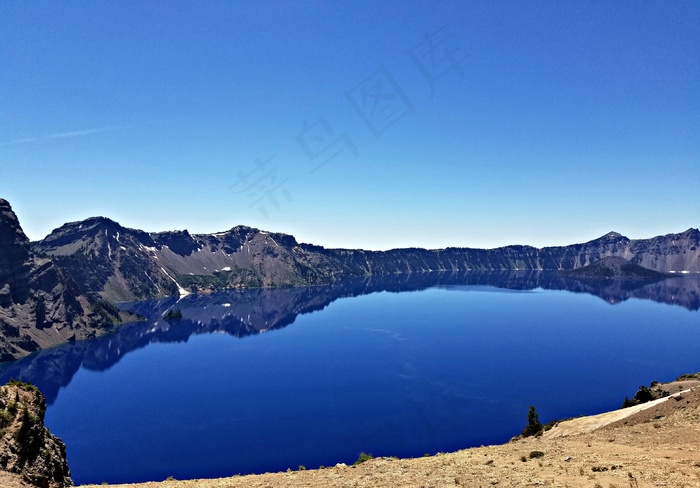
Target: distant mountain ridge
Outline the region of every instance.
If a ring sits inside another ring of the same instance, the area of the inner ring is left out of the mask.
[[[105,217],[93,217],[80,222],[67,223],[31,246],[34,251],[49,257],[71,275],[84,293],[95,292],[112,301],[127,301],[189,293],[196,290],[221,289],[236,287],[267,287],[329,284],[343,278],[434,271],[537,270],[570,270],[586,266],[609,256],[618,256],[642,267],[661,272],[700,273],[700,230],[690,229],[681,233],[634,240],[612,232],[586,243],[544,248],[516,245],[492,249],[452,248],[433,250],[414,248],[374,251],[343,249],[328,249],[321,246],[299,243],[290,235],[268,232],[244,226],[236,226],[228,231],[210,234],[194,234],[184,231],[150,233],[125,227]]]
[[[325,248],[317,245],[298,243],[293,236],[238,225],[225,232],[192,235],[187,230],[153,233],[127,228],[106,217],[94,217],[61,226],[41,241],[30,243],[9,203],[0,198],[0,362],[64,342],[94,337],[105,333],[127,317],[110,303],[183,295],[195,292],[237,288],[327,285],[349,278],[384,277],[441,273],[458,273],[478,271],[513,272],[578,269],[611,257],[627,260],[633,265],[661,272],[700,273],[700,231],[694,229],[649,239],[632,240],[613,232],[587,243],[556,247],[509,246],[493,249],[451,248],[432,250],[412,248],[377,251]],[[609,285],[614,294],[626,295],[626,285]]]

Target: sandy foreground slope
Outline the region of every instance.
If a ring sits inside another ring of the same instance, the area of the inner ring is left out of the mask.
[[[429,457],[410,459],[380,458],[371,460],[356,466],[339,466],[317,470],[287,472],[216,479],[155,482],[131,485],[112,485],[126,488],[293,487],[443,487],[456,486],[479,487],[580,487],[596,488],[700,487],[700,380],[671,384],[670,391],[680,391],[671,397],[635,407],[563,422],[540,438],[527,438],[500,445],[475,448]],[[4,485],[0,476],[0,486],[21,486],[15,483]],[[537,458],[534,450],[544,454]]]

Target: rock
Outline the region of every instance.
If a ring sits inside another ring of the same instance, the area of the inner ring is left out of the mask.
[[[656,281],[669,277],[669,274],[663,273],[634,264],[622,257],[618,256],[606,256],[598,261],[583,267],[568,271],[565,274],[570,277],[584,279],[607,280],[633,280]]]
[[[368,251],[357,249],[326,249],[322,246],[300,243],[291,235],[263,231],[245,226],[237,226],[227,231],[213,234],[191,234],[186,231],[150,233],[125,227],[105,217],[95,217],[66,224],[33,246],[36,251],[52,257],[56,263],[68,271],[81,288],[82,293],[98,293],[104,298],[115,301],[130,301],[174,295],[185,290],[196,292],[238,287],[268,287],[330,284],[338,280],[351,277],[384,276],[403,273],[511,270],[574,270],[602,261],[619,260],[626,275],[640,274],[644,279],[664,277],[659,272],[700,272],[700,231],[695,229],[650,239],[632,240],[613,232],[588,242],[566,246],[538,248],[519,245],[490,249],[454,248],[431,250],[416,248],[395,249],[387,251]]]
[[[0,361],[12,360],[37,350],[53,346],[68,341],[71,337],[86,338],[108,330],[120,320],[119,311],[94,295],[81,295],[74,280],[50,259],[36,255],[31,251],[29,242],[8,202],[0,198]]]
[[[0,388],[0,460],[0,470],[21,475],[24,481],[38,487],[47,488],[61,488],[73,485],[66,457],[65,445],[60,439],[51,434],[44,424],[46,405],[44,397],[37,388],[26,383],[12,382]]]

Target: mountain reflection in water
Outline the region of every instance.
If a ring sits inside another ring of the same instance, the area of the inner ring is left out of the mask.
[[[128,304],[121,306],[147,317],[146,321],[122,325],[113,333],[94,340],[67,344],[37,353],[21,360],[0,365],[0,382],[4,383],[11,378],[19,378],[37,385],[45,395],[49,405],[53,404],[61,387],[67,386],[81,366],[89,370],[104,371],[114,365],[125,355],[155,342],[166,343],[187,342],[190,337],[197,334],[225,333],[237,337],[243,337],[285,327],[293,323],[298,315],[322,310],[335,300],[380,292],[403,292],[438,287],[464,291],[474,291],[476,286],[525,291],[538,289],[559,290],[596,295],[612,305],[631,298],[644,299],[683,307],[693,311],[700,310],[700,279],[693,277],[670,278],[656,282],[599,282],[581,281],[561,276],[554,272],[528,271],[507,272],[465,273],[436,272],[394,275],[344,281],[328,286],[252,289],[230,291],[206,295],[190,295],[179,300],[175,297]],[[183,319],[170,323],[161,317],[175,305],[182,311]]]

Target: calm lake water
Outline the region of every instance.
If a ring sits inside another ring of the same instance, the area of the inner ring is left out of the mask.
[[[146,323],[125,325],[117,333],[92,341],[62,346],[0,367],[0,381],[17,376],[37,384],[48,398],[47,426],[65,441],[75,484],[215,477],[354,462],[361,450],[377,456],[414,456],[506,441],[525,427],[528,405],[536,405],[542,421],[618,408],[642,384],[700,370],[700,280],[689,276],[644,286],[609,283],[601,288],[543,273],[451,275],[430,273],[342,283],[336,286],[242,291],[132,304],[128,307],[150,318]],[[168,323],[158,317],[175,305],[183,312],[183,321]]]

